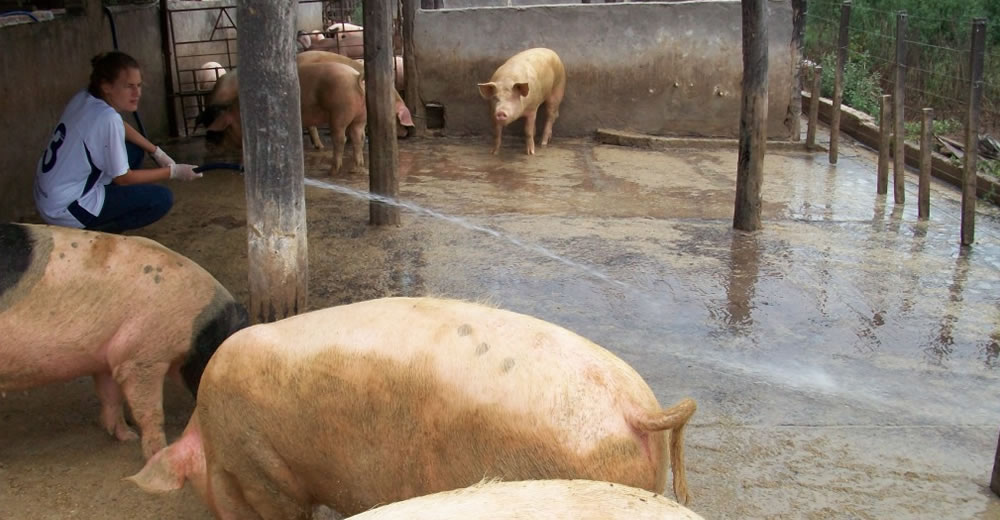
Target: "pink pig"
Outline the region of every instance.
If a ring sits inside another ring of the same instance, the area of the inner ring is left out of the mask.
[[[164,492],[181,487],[188,478],[219,519],[309,518],[313,505],[324,504],[347,516],[378,505],[472,485],[483,479],[519,480],[577,478],[619,483],[660,493],[666,487],[668,468],[673,467],[673,489],[680,502],[689,499],[683,463],[683,431],[697,405],[687,397],[665,410],[637,372],[609,351],[562,327],[522,314],[466,302],[428,298],[386,298],[319,310],[238,331],[221,346],[205,371],[196,409],[181,438],[154,456],[131,480],[148,492]]]
[[[538,109],[542,103],[546,103],[546,122],[541,142],[545,147],[551,137],[553,125],[559,113],[559,107],[564,96],[566,79],[564,67],[556,52],[545,48],[533,48],[521,52],[511,57],[495,71],[490,82],[478,84],[480,95],[490,102],[490,111],[495,137],[491,154],[498,154],[500,147],[503,128],[523,116],[525,120],[526,154],[535,155],[535,122]]]
[[[205,364],[225,338],[248,323],[246,311],[215,278],[197,264],[149,239],[53,226],[3,223],[0,227],[0,391],[25,389],[92,374],[101,403],[100,424],[120,441],[138,438],[123,417],[123,399],[127,401],[142,435],[143,454],[148,458],[165,446],[162,399],[164,379],[168,374],[196,393]]]

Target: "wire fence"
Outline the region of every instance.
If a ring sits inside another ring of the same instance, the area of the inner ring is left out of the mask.
[[[940,127],[950,129],[954,137],[959,137],[968,113],[972,32],[972,16],[964,15],[951,19],[938,17],[906,15],[904,100],[907,119],[915,122],[920,116],[920,108],[931,107],[935,109],[936,119],[946,121]],[[866,5],[863,0],[855,0],[850,8],[849,41],[844,76],[844,103],[878,117],[879,97],[882,93],[892,94],[895,90],[897,63],[896,54],[898,13]],[[805,49],[805,59],[823,65],[823,91],[826,96],[832,95],[842,4],[836,1],[811,0],[807,3]],[[1000,137],[1000,43],[984,50],[984,75],[980,133]],[[987,34],[1000,28],[987,20]],[[993,42],[1000,42],[994,35]]]

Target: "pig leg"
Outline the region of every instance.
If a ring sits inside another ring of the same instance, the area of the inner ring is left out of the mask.
[[[333,152],[334,160],[332,168],[330,172],[330,176],[336,176],[342,166],[344,153],[346,142],[345,128],[331,128],[331,138],[333,142]]]
[[[354,153],[355,165],[355,170],[359,172],[363,170],[364,164],[364,157],[363,150],[365,122],[355,122],[350,125],[349,130]]]
[[[499,152],[501,144],[502,131],[504,126],[502,122],[494,122],[494,145],[491,154],[495,155]]]
[[[309,126],[308,130],[310,137],[310,139],[315,149],[319,149],[320,150],[324,148],[321,140],[318,134],[318,129],[314,126]]]
[[[96,389],[101,405],[100,422],[107,432],[122,441],[131,441],[139,438],[135,431],[126,424],[124,416],[123,401],[123,396],[120,388],[109,372],[102,372],[94,375]]]
[[[220,470],[210,470],[208,481],[208,501],[215,517],[221,520],[238,520],[243,519],[254,520],[261,519],[246,500],[242,490],[235,476],[228,472]]]
[[[535,140],[534,142],[537,111],[538,106],[532,110],[526,111],[524,115],[525,119],[525,127],[526,153],[529,155],[535,155]]]
[[[168,362],[142,362],[131,360],[116,367],[113,372],[131,409],[134,418],[140,430],[144,457],[148,459],[158,451],[166,446],[165,434],[163,430],[164,413],[163,408],[163,387],[169,367]]]
[[[553,126],[554,123],[559,114],[559,109],[564,93],[564,88],[558,88],[546,101],[546,121],[541,143],[542,146],[546,146],[551,138]]]

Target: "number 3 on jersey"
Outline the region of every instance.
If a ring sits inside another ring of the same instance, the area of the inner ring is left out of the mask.
[[[60,123],[55,130],[53,138],[43,157],[42,168],[42,172],[46,173],[52,169],[56,163],[58,150],[62,145],[66,135],[66,129],[65,124]]]

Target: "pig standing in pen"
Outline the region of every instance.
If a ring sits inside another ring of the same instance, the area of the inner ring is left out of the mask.
[[[512,482],[482,482],[471,487],[423,496],[387,505],[350,517],[350,520],[558,520],[564,519],[586,520],[704,520],[700,516],[680,504],[661,495],[645,490],[613,483],[582,480],[532,480]]]
[[[134,440],[138,435],[126,424],[123,412],[123,396],[141,432],[143,454],[147,459],[165,446],[162,399],[164,380],[168,374],[197,394],[202,373],[214,351],[229,335],[247,325],[247,312],[217,280],[195,263],[149,239],[53,226],[20,224],[0,224],[0,391],[25,389],[92,374],[101,404],[100,424],[119,440]]]
[[[364,74],[363,60],[355,60],[332,52],[318,51],[304,51],[295,56],[298,67],[314,63],[339,63],[350,66],[360,74]],[[414,126],[410,112],[399,94],[398,90],[402,83],[402,58],[397,56],[396,67],[396,89],[392,89],[394,108],[397,118],[397,137],[406,137],[408,128]],[[310,125],[309,130],[310,139],[316,149],[323,149],[322,142],[319,137],[316,127]]]
[[[544,48],[532,48],[514,55],[496,70],[489,83],[478,83],[480,95],[489,102],[491,123],[494,131],[494,145],[490,154],[497,154],[500,148],[503,128],[523,116],[524,120],[526,154],[535,155],[535,145],[534,141],[537,111],[543,102],[546,106],[546,121],[540,145],[546,146],[551,137],[553,125],[559,113],[559,107],[564,96],[566,80],[564,67],[559,57],[554,51]]]
[[[487,477],[508,480],[578,478],[616,482],[656,492],[663,491],[672,464],[674,493],[682,501],[689,499],[683,461],[683,430],[696,408],[690,398],[662,410],[650,388],[630,366],[603,348],[567,330],[529,316],[466,302],[428,298],[385,298],[315,311],[237,332],[219,349],[206,369],[195,412],[180,439],[153,457],[141,472],[130,478],[146,491],[161,492],[180,488],[188,478],[218,518],[308,518],[314,504],[324,504],[343,514],[355,514],[382,504],[471,485]]]

